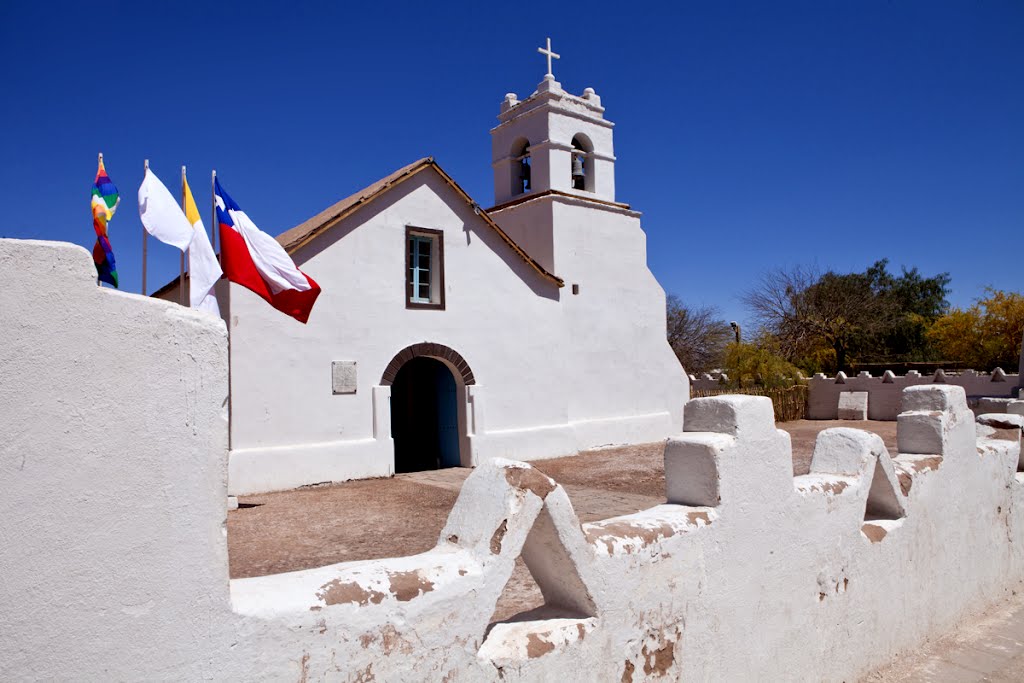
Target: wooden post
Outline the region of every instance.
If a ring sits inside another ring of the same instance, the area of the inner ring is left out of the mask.
[[[147,294],[147,242],[148,232],[143,225],[142,242],[142,261],[141,284],[141,294],[146,297]],[[148,159],[144,159],[144,172],[148,174],[149,164]]]

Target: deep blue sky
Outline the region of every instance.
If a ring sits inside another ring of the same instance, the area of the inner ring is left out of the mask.
[[[94,240],[88,203],[99,150],[123,200],[109,229],[124,290],[139,291],[141,235],[136,196],[145,157],[173,192],[185,163],[199,204],[207,206],[210,169],[215,167],[226,189],[264,230],[276,234],[406,163],[431,154],[483,206],[493,204],[489,134],[505,92],[528,96],[545,73],[544,58],[535,51],[549,34],[559,54],[554,74],[571,93],[595,87],[615,128],[617,197],[644,213],[650,267],[667,291],[694,305],[715,304],[725,318],[747,319],[738,297],[768,268],[803,263],[846,271],[862,269],[877,259],[952,275],[953,303],[967,306],[986,287],[1024,289],[1024,3],[1015,0],[811,2],[598,3],[318,3],[0,3],[0,61],[5,95],[0,117],[4,144],[0,180],[7,196],[0,236],[68,240],[90,248]],[[150,241],[150,290],[177,273],[177,251]]]

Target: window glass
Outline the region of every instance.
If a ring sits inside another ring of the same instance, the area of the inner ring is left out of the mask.
[[[431,261],[432,238],[418,235],[412,235],[409,240],[410,281],[412,285],[411,301],[415,303],[430,303]]]
[[[445,295],[444,254],[443,231],[434,229],[406,226],[406,307],[411,308],[428,308],[445,311]]]

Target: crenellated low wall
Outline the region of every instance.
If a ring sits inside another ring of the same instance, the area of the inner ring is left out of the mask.
[[[0,552],[0,680],[131,680],[432,681],[853,680],[1021,588],[1024,571],[1024,474],[1019,474],[1021,417],[1005,415],[974,420],[961,387],[942,385],[908,387],[898,421],[898,456],[891,457],[878,436],[852,429],[826,429],[817,440],[809,475],[793,477],[789,436],[775,427],[768,398],[731,396],[696,399],[685,404],[684,432],[668,440],[665,456],[666,503],[634,514],[581,525],[563,488],[528,464],[495,459],[470,474],[434,549],[415,556],[346,563],[259,578],[229,580],[226,547],[226,339],[223,323],[163,302],[96,288],[88,253],[74,246],[0,242],[1,377]],[[542,590],[545,607],[493,624],[495,606],[521,555]]]
[[[696,391],[713,391],[721,389],[725,386],[725,383],[728,379],[728,375],[720,374],[713,375],[709,373],[703,373],[698,376],[693,374],[688,375],[690,382],[691,394]]]
[[[895,420],[901,409],[900,404],[903,390],[912,386],[943,385],[962,387],[972,406],[982,397],[1003,398],[1015,397],[1019,389],[1019,375],[1007,374],[998,368],[991,373],[980,373],[970,369],[956,374],[938,371],[933,375],[922,375],[914,370],[900,377],[887,370],[882,376],[872,376],[866,371],[850,377],[841,372],[834,377],[828,377],[820,372],[809,379],[808,410],[808,419],[837,419],[841,417],[839,407],[841,394],[852,392],[866,392],[867,419],[878,420]]]

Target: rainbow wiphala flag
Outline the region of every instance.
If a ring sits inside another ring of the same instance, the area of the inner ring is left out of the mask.
[[[113,251],[107,233],[107,222],[113,217],[119,202],[119,196],[118,191],[105,171],[102,159],[100,159],[92,194],[91,204],[95,231],[98,238],[93,249],[93,256],[99,279],[118,288],[118,279]]]

